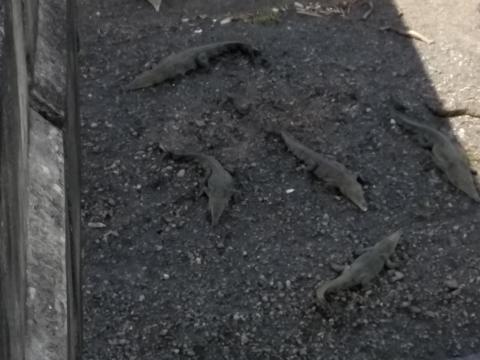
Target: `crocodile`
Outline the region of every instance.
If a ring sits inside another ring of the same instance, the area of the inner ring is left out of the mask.
[[[311,149],[301,143],[285,130],[273,130],[272,132],[278,133],[282,138],[290,151],[307,165],[307,169],[313,173],[317,178],[323,181],[327,184],[336,187],[346,197],[359,208],[363,211],[367,211],[368,209],[362,186],[358,181],[358,177],[350,171],[341,163],[325,157]]]
[[[218,223],[220,218],[227,206],[234,192],[234,180],[230,173],[226,170],[224,168],[217,159],[212,156],[201,153],[189,152],[169,152],[177,158],[193,159],[197,161],[204,167],[207,172],[206,177],[206,185],[203,190],[209,198],[209,202],[208,205],[211,217],[211,222],[212,226],[216,226]]]
[[[444,172],[450,182],[456,187],[474,200],[480,203],[480,197],[477,190],[471,168],[470,169],[468,158],[462,149],[456,144],[446,135],[440,131],[429,126],[410,119],[408,117],[397,111],[394,117],[400,124],[415,131],[423,136],[424,145],[431,149],[433,160],[437,167]]]
[[[260,52],[247,43],[235,41],[226,41],[224,42],[218,42],[190,48],[170,55],[165,58],[158,64],[151,69],[144,72],[139,75],[130,83],[126,87],[127,90],[135,90],[156,85],[168,80],[174,79],[178,76],[183,75],[198,68],[207,68],[209,65],[209,60],[228,52],[239,51],[249,56],[251,60]]]
[[[393,255],[402,233],[401,229],[387,236],[371,247],[364,249],[363,254],[358,257],[351,265],[345,268],[340,276],[321,285],[316,290],[316,298],[319,305],[326,302],[326,294],[332,292],[351,288],[358,285],[365,286],[378,276],[384,267],[393,267],[394,263],[389,259]]]

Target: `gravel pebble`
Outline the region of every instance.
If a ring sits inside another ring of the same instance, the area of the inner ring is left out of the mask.
[[[454,279],[446,279],[444,283],[446,287],[450,290],[455,290],[459,288],[459,286],[458,282]]]
[[[105,228],[106,226],[106,224],[99,222],[89,222],[87,225],[88,227],[96,229]]]
[[[184,177],[186,172],[185,169],[182,169],[178,171],[177,176],[177,177],[181,178]]]

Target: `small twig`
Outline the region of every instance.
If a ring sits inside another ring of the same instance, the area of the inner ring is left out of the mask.
[[[310,11],[303,10],[301,9],[297,9],[296,11],[298,14],[311,16],[316,17],[323,17],[323,16],[314,12]]]
[[[374,8],[373,2],[370,0],[366,1],[366,3],[369,7],[369,9],[363,14],[362,19],[362,20],[366,20],[370,17],[373,12]]]
[[[435,107],[427,103],[425,103],[426,106],[432,114],[441,117],[449,117],[468,116],[473,117],[480,118],[480,110],[467,106],[460,107],[456,108],[454,107],[448,108],[442,107]]]
[[[154,8],[156,12],[159,12],[161,4],[162,4],[162,0],[147,0]]]
[[[417,40],[422,41],[428,44],[432,44],[435,42],[434,41],[430,39],[416,31],[408,29],[409,30],[404,30],[389,26],[385,26],[380,28],[381,31],[389,31],[394,32],[402,36],[412,38]]]

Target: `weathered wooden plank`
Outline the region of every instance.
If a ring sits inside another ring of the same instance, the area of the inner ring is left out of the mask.
[[[66,35],[66,0],[38,0],[38,30],[35,55],[35,72],[31,94],[31,105],[33,109],[39,113],[45,118],[57,126],[62,126],[65,113],[64,108],[64,97],[66,90],[66,66],[65,57]]]
[[[33,69],[35,61],[36,43],[36,39],[38,31],[38,0],[23,0],[24,17],[25,39],[26,46],[27,66],[29,70],[29,74],[33,74]]]
[[[30,117],[29,171],[30,175],[29,194],[27,273],[28,290],[27,295],[27,327],[26,360],[66,360],[67,348],[67,307],[65,243],[65,213],[64,168],[62,131],[57,128],[36,113],[32,111]]]
[[[25,356],[25,302],[26,284],[25,277],[26,265],[27,221],[26,213],[28,204],[27,188],[28,178],[28,82],[25,50],[22,3],[15,0],[4,0],[5,32],[3,55],[2,92],[0,130],[0,280],[0,359],[5,360],[23,360]]]
[[[67,32],[67,80],[66,103],[65,107],[66,113],[64,132],[66,209],[67,222],[66,220],[67,230],[66,234],[67,244],[66,248],[67,254],[67,283],[68,305],[68,360],[80,359],[82,342],[82,304],[81,285],[82,281],[81,262],[82,246],[80,233],[80,127],[78,100],[78,66],[77,57],[78,51],[77,12],[76,0],[67,0],[66,28]]]
[[[48,360],[79,359],[82,333],[81,284],[81,266],[79,172],[80,165],[77,72],[77,59],[76,4],[73,0],[68,3],[69,16],[66,11],[67,0],[10,0],[0,5],[0,15],[6,9],[5,48],[0,57],[6,61],[0,67],[6,80],[2,99],[0,149],[0,235],[0,360]],[[31,123],[28,127],[28,70],[34,71],[31,105],[48,117],[48,121],[35,111],[31,112]],[[64,132],[55,126],[62,127],[65,122]],[[65,34],[68,29],[68,44]],[[0,31],[0,42],[4,34]]]

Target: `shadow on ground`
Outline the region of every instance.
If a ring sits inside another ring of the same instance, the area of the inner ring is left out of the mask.
[[[433,166],[430,155],[392,122],[391,95],[401,98],[419,118],[448,130],[448,122],[431,116],[422,103],[439,101],[415,48],[429,45],[379,30],[384,25],[402,26],[402,18],[391,2],[376,2],[372,16],[363,22],[364,4],[356,2],[347,16],[308,17],[281,11],[278,23],[236,22],[221,26],[218,21],[230,15],[274,6],[274,2],[201,1],[165,2],[157,15],[147,2],[134,0],[98,1],[82,0],[82,18],[83,218],[85,226],[85,359],[412,359],[440,359],[480,351],[479,298],[480,265],[478,235],[480,228],[478,205],[450,185]],[[398,252],[400,269],[382,274],[370,289],[333,295],[328,309],[320,312],[313,304],[313,287],[320,281],[336,276],[329,264],[351,262],[353,250],[374,243],[383,236],[406,224],[405,234]],[[127,93],[121,89],[134,76],[172,52],[207,42],[238,39],[256,44],[269,64],[252,66],[243,56],[225,56],[209,71],[201,71],[151,89]],[[308,176],[300,162],[287,152],[283,143],[256,130],[256,124],[269,119],[281,122],[300,140],[319,151],[335,158],[362,175],[370,211],[364,213]],[[196,199],[203,172],[194,164],[165,158],[160,145],[192,147],[212,154],[233,171],[241,194],[214,230],[209,226],[205,198]],[[251,104],[245,115],[228,100],[233,97]]]

